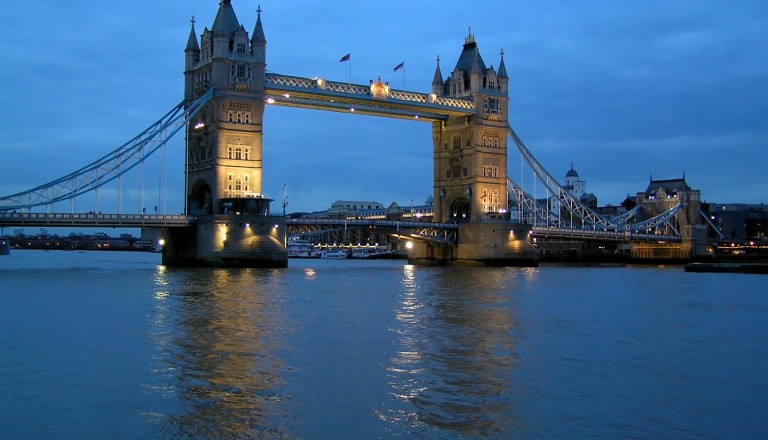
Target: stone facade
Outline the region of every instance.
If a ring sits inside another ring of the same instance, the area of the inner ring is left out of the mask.
[[[185,101],[190,104],[214,87],[214,96],[187,126],[186,169],[186,213],[197,218],[196,227],[171,232],[163,253],[163,264],[182,266],[242,267],[287,267],[286,230],[284,217],[271,216],[269,210],[271,200],[262,195],[262,144],[266,58],[266,41],[258,8],[256,23],[251,38],[238,20],[230,0],[222,0],[211,29],[205,28],[198,42],[193,19],[185,51]]]
[[[467,36],[459,59],[447,79],[443,79],[438,58],[437,65],[432,85],[432,93],[437,96],[471,100],[477,110],[475,115],[467,117],[452,117],[445,121],[433,123],[434,175],[435,222],[472,222],[503,214],[507,211],[508,80],[502,52],[498,71],[485,65],[474,37],[471,33]]]
[[[223,214],[222,200],[229,198],[262,197],[262,144],[266,58],[266,44],[259,11],[252,37],[240,24],[230,1],[222,1],[211,29],[205,28],[198,43],[193,20],[185,53],[185,99],[189,104],[215,86],[215,95],[187,128],[187,155],[186,162],[188,213],[192,215]]]

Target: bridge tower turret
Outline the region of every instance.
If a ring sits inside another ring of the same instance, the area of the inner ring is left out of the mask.
[[[212,99],[187,128],[186,180],[187,212],[191,215],[224,214],[233,208],[238,199],[262,199],[262,123],[264,108],[264,83],[266,64],[266,43],[260,17],[261,9],[257,9],[257,19],[252,38],[238,20],[230,0],[222,0],[211,30],[205,27],[198,47],[193,24],[185,52],[185,100],[190,103],[215,86],[216,91]],[[268,209],[268,199],[248,205],[259,205],[259,210]]]
[[[221,0],[211,29],[205,28],[198,42],[193,21],[185,51],[185,102],[189,105],[214,87],[214,95],[187,126],[185,170],[186,178],[186,213],[196,219],[195,227],[189,230],[175,231],[166,242],[163,255],[163,264],[180,265],[266,267],[287,267],[287,255],[285,247],[286,234],[284,217],[269,214],[271,200],[262,195],[262,145],[266,59],[266,40],[258,7],[255,27],[251,37],[238,20],[230,0]]]
[[[470,29],[455,67],[447,79],[443,81],[438,59],[432,90],[434,95],[470,100],[475,104],[476,114],[468,117],[452,117],[445,121],[433,122],[435,220],[439,222],[475,222],[490,218],[505,217],[507,210],[507,137],[508,115],[508,79],[502,50],[498,73],[493,67],[486,67],[473,34]]]

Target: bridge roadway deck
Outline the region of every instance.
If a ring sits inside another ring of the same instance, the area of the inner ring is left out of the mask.
[[[303,218],[299,219],[286,219],[286,224],[290,233],[301,235],[333,230],[342,230],[348,228],[367,228],[387,230],[403,238],[415,238],[447,244],[455,244],[459,225],[451,223],[420,222],[389,220],[367,219],[334,219]]]
[[[26,226],[33,227],[114,227],[127,228],[160,227],[166,228],[187,227],[193,225],[196,219],[192,216],[180,215],[145,214],[110,214],[88,213],[24,213],[0,212],[0,226],[9,227],[13,226],[22,227]]]
[[[132,228],[152,227],[173,228],[192,226],[196,221],[195,216],[154,214],[110,214],[88,213],[26,213],[0,212],[0,226],[7,227],[109,227]],[[305,218],[301,219],[286,219],[286,225],[292,233],[305,234],[324,230],[363,227],[388,229],[401,236],[439,241],[445,243],[455,243],[459,224],[451,223],[417,222],[393,220]],[[627,231],[616,231],[581,229],[572,229],[534,226],[532,232],[536,238],[566,238],[582,240],[594,240],[663,242],[679,242],[681,237],[653,234],[643,234]]]
[[[644,234],[628,231],[619,231],[588,229],[575,229],[534,226],[532,230],[535,237],[556,238],[568,238],[582,240],[615,241],[632,241],[655,242],[661,241],[668,242],[681,242],[680,236],[673,236],[654,234]]]

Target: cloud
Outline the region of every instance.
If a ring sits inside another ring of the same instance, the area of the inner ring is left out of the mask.
[[[502,48],[510,81],[510,122],[549,172],[561,180],[571,161],[602,203],[618,203],[626,194],[643,190],[651,173],[659,178],[685,176],[710,201],[760,202],[768,193],[764,179],[768,138],[768,58],[765,45],[768,5],[762,1],[741,1],[737,7],[715,1],[563,2],[502,3],[475,8],[396,0],[387,4],[301,1],[263,5],[262,19],[267,39],[267,69],[278,73],[347,81],[364,84],[380,76],[393,87],[429,92],[438,54],[444,77],[453,69],[470,25],[487,64],[498,65]],[[183,53],[194,14],[198,35],[213,22],[217,7],[211,1],[167,2],[89,2],[74,0],[70,2],[33,1],[0,5],[8,26],[0,27],[3,93],[0,97],[0,115],[7,124],[0,150],[6,160],[0,181],[0,195],[41,183],[90,162],[131,138],[178,103],[183,94]],[[391,203],[422,202],[432,191],[432,152],[430,124],[294,109],[268,108],[265,118],[264,193],[279,200],[286,181],[292,210],[326,209],[334,200],[359,198]],[[251,33],[256,19],[257,1],[233,1],[239,21]],[[169,184],[173,193],[183,192],[183,155],[176,151]],[[510,151],[509,170],[519,169],[519,159]],[[352,52],[352,63],[338,63],[339,56]],[[393,65],[405,60],[405,71],[392,72]],[[381,13],[406,10],[405,14]]]

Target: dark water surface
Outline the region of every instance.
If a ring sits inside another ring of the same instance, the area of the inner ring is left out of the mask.
[[[619,438],[699,438],[740,439],[768,437],[768,276],[686,273],[678,266],[661,267],[625,266],[510,268],[434,268],[409,266],[403,261],[361,261],[291,260],[289,269],[173,269],[160,266],[158,254],[107,252],[17,251],[0,258],[0,439],[277,438],[302,439]]]

